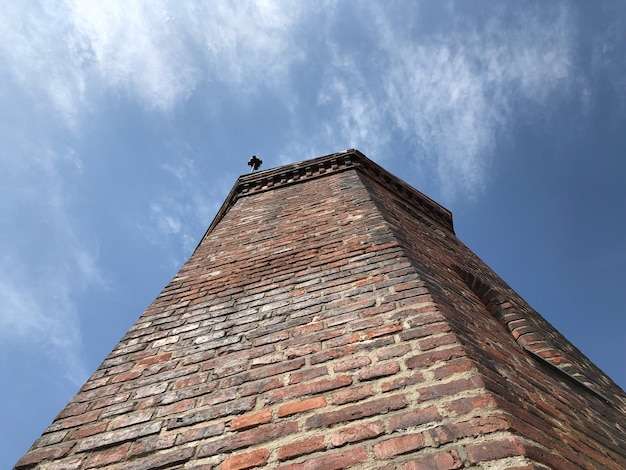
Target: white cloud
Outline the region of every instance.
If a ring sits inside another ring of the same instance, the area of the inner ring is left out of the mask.
[[[463,27],[452,4],[446,13],[459,30],[449,30],[446,21],[437,27],[424,18],[406,22],[399,21],[391,9],[372,4],[359,17],[365,22],[374,18],[374,25],[365,30],[359,45],[348,50],[336,40],[330,44],[331,59],[326,66],[325,79],[318,96],[317,107],[333,110],[325,122],[309,141],[316,147],[318,142],[338,142],[337,148],[358,147],[373,155],[388,153],[394,138],[401,139],[406,153],[411,153],[425,173],[434,175],[443,197],[450,200],[458,195],[475,195],[486,183],[496,144],[514,124],[521,108],[532,109],[534,113],[551,108],[554,96],[561,96],[580,84],[572,59],[576,26],[567,9],[548,7],[540,11],[522,10],[515,19],[495,16],[484,23],[478,18]]]

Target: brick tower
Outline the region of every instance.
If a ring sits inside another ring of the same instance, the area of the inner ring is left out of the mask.
[[[382,468],[387,469],[626,469],[626,395],[455,237],[450,212],[352,149],[328,156],[240,177],[192,256],[17,465],[16,469],[245,469],[249,468],[294,469]]]

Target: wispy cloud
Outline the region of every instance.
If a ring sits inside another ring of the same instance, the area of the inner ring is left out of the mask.
[[[50,150],[31,148],[30,158],[12,162],[11,173],[0,191],[0,209],[11,225],[0,233],[0,338],[0,355],[6,355],[17,346],[34,350],[46,355],[56,364],[60,364],[69,380],[78,386],[87,376],[81,356],[82,350],[79,319],[72,298],[90,285],[107,286],[97,263],[97,249],[88,247],[75,235],[74,222],[67,212],[68,196],[64,190],[61,169],[69,176],[72,172],[80,174],[80,163],[71,152],[60,156]],[[15,190],[11,180],[20,181],[21,191]]]
[[[380,6],[371,6],[355,18],[364,22],[374,20],[369,27],[363,25],[359,44],[348,50],[336,40],[330,42],[330,59],[326,65],[324,83],[319,91],[317,107],[333,109],[317,134],[307,138],[314,142],[343,140],[341,147],[359,147],[376,154],[393,145],[394,138],[401,140],[426,172],[436,177],[440,192],[447,200],[459,195],[475,195],[486,183],[496,144],[519,117],[520,108],[531,109],[536,113],[553,106],[555,95],[561,96],[580,84],[572,57],[576,27],[569,11],[564,7],[542,9],[540,13],[526,8],[513,18],[495,15],[484,21],[476,17],[473,23],[464,24],[452,6],[446,9],[447,20],[434,27],[428,17],[408,22],[398,21],[397,13]],[[457,29],[448,29],[452,23]]]

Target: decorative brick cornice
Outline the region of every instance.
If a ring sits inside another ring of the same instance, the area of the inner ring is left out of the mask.
[[[382,184],[393,188],[397,195],[443,228],[454,232],[451,212],[403,181],[382,168],[356,149],[350,149],[312,159],[240,176],[204,236],[208,235],[240,197],[246,197],[257,193],[295,184],[349,170],[357,170]]]

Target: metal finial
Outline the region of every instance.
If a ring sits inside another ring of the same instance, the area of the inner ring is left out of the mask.
[[[259,169],[262,164],[262,160],[257,157],[253,155],[248,162],[248,165],[252,168],[251,172],[253,172]]]

